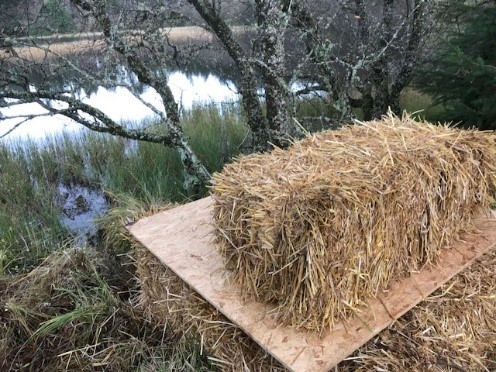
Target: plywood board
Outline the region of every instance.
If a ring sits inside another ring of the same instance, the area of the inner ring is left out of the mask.
[[[295,371],[327,371],[337,364],[402,315],[484,253],[496,246],[496,218],[489,212],[486,217],[475,221],[480,233],[464,237],[464,241],[443,252],[439,260],[440,265],[429,267],[399,282],[394,283],[387,292],[382,292],[377,299],[371,301],[363,317],[352,319],[345,324],[339,322],[332,330],[321,335],[313,332],[295,330],[277,323],[271,313],[272,307],[263,303],[252,301],[241,301],[239,294],[239,289],[228,283],[223,266],[223,260],[213,243],[211,211],[212,198],[205,198],[140,220],[129,228],[130,232],[161,261],[192,287],[210,303],[289,369]]]

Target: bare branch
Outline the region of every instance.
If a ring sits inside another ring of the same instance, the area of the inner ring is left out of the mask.
[[[15,116],[2,118],[2,120],[11,119],[21,118],[24,120],[22,120],[14,125],[14,126],[4,133],[5,134],[0,135],[0,139],[1,139],[7,136],[12,133],[17,129],[23,124],[35,118],[44,115],[17,115],[19,116]]]

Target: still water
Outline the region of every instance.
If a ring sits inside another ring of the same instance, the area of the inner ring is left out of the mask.
[[[186,110],[191,109],[194,105],[215,104],[237,101],[239,96],[234,85],[231,81],[221,81],[215,74],[187,74],[177,70],[169,75],[169,85],[176,100],[182,109]],[[79,97],[83,102],[101,110],[112,119],[118,122],[138,122],[144,119],[153,118],[155,114],[137,98],[126,87],[117,87],[113,89],[107,89],[103,87],[99,87],[88,95],[82,88]],[[82,126],[60,115],[54,116],[40,116],[25,123],[6,136],[1,140],[13,140],[25,138],[38,139],[63,131],[76,131],[81,130]],[[33,114],[46,114],[47,111],[35,103],[28,103],[8,108],[0,109],[0,119],[3,115],[3,121],[0,121],[0,138],[23,119],[17,118],[7,119],[14,116]],[[159,110],[164,111],[159,95],[153,88],[145,87],[139,97]]]

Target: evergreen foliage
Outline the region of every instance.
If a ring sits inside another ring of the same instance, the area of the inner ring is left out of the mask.
[[[448,6],[449,14],[453,15],[460,23],[460,27],[453,29],[451,35],[433,57],[429,58],[419,71],[416,79],[420,89],[434,97],[436,104],[442,104],[446,110],[443,119],[461,124],[465,126],[475,126],[481,129],[496,129],[496,54],[496,7],[492,5],[465,5],[456,3]]]

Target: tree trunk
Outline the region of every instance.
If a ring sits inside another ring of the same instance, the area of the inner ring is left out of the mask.
[[[418,60],[424,28],[423,21],[426,2],[422,0],[414,0],[410,18],[411,19],[410,26],[408,43],[404,55],[404,60],[400,71],[397,78],[393,83],[391,89],[391,106],[394,112],[395,111],[394,106],[397,106],[398,113],[400,111],[399,98],[401,91],[411,82],[413,70]]]
[[[267,118],[264,115],[258,98],[256,74],[252,64],[248,60],[247,56],[239,44],[235,39],[230,28],[217,11],[212,5],[205,1],[199,0],[188,0],[211,29],[222,44],[235,63],[240,75],[241,79],[239,90],[242,97],[242,104],[248,120],[248,124],[251,130],[252,138],[244,143],[244,152],[262,152],[270,149]]]
[[[264,83],[267,114],[267,118],[270,131],[270,139],[276,146],[284,148],[288,146],[292,134],[289,115],[287,85],[284,79],[286,74],[285,67],[285,57],[284,38],[286,30],[287,18],[285,14],[280,7],[278,0],[256,0],[258,20],[261,36],[260,35],[262,58],[263,63],[262,66],[265,84]]]
[[[169,86],[163,79],[158,80],[154,75],[142,61],[136,52],[135,47],[123,38],[113,32],[111,21],[107,13],[105,0],[97,0],[91,8],[85,0],[72,0],[76,5],[87,6],[91,11],[102,28],[107,45],[117,52],[125,58],[129,67],[136,75],[141,83],[146,84],[155,89],[160,96],[164,105],[166,116],[162,114],[162,120],[168,130],[170,138],[170,145],[178,151],[183,167],[183,173],[184,179],[183,186],[191,196],[198,193],[202,186],[208,183],[210,177],[209,173],[193,151],[190,146],[180,124],[179,110]]]
[[[372,99],[373,99],[372,109],[370,113],[372,119],[378,119],[388,111],[389,99],[389,82],[390,76],[388,63],[391,56],[389,52],[388,44],[392,43],[393,39],[393,34],[392,21],[394,0],[383,0],[382,15],[383,16],[378,43],[378,47],[376,49],[381,55],[373,64],[371,70]]]
[[[425,6],[425,1],[421,0],[414,0],[412,9],[408,8],[407,20],[404,26],[407,36],[406,44],[398,55],[390,53],[394,49],[387,43],[392,43],[394,38],[396,37],[393,25],[393,12],[394,0],[384,0],[383,7],[383,28],[381,33],[382,37],[379,50],[383,48],[388,48],[386,50],[374,65],[372,69],[373,105],[371,113],[371,118],[378,118],[383,115],[390,109],[397,115],[401,114],[399,99],[402,90],[410,82],[414,66],[418,58],[419,49],[422,36],[422,25],[423,13]],[[391,74],[389,64],[393,63],[399,66],[399,72],[395,75]]]

